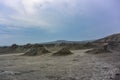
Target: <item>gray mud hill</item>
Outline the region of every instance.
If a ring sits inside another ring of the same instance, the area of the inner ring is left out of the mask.
[[[114,52],[112,53],[117,52],[119,52],[120,50],[120,34],[114,34],[109,36],[108,36],[101,39],[99,39],[93,42],[94,46],[95,45],[97,46],[91,50],[90,50],[85,53],[96,53],[94,54],[101,53],[105,53]]]
[[[64,56],[73,54],[70,50],[66,48],[63,48],[58,51],[54,53],[53,52],[53,56]]]
[[[34,47],[29,49],[22,55],[27,56],[37,56],[49,53],[51,52],[44,47],[40,47],[34,48]]]
[[[113,34],[109,36],[99,39],[94,42],[98,43],[104,43],[115,42],[119,43],[120,41],[120,33],[116,34]]]

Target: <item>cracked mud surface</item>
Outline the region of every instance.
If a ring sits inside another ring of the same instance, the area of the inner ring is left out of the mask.
[[[39,56],[34,57],[20,56],[23,53],[19,54],[14,54],[4,55],[0,55],[0,80],[120,80],[120,54],[118,53],[109,53],[95,54],[91,54],[83,53],[87,50],[75,50],[73,55],[65,56],[57,56],[55,57],[50,54],[52,53]]]

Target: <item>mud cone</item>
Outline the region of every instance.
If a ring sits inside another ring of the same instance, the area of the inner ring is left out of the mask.
[[[62,49],[57,52],[52,55],[54,56],[60,56],[69,55],[73,54],[71,51],[66,48],[64,48]]]
[[[44,47],[40,47],[38,48],[32,48],[26,51],[24,55],[29,56],[35,56],[45,54],[50,53],[50,51],[49,51]]]

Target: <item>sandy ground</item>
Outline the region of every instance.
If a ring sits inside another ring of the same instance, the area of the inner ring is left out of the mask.
[[[52,56],[52,54],[51,53],[40,56],[31,57],[23,56],[19,56],[23,53],[18,54],[0,55],[0,80],[120,80],[120,54],[118,53],[113,53],[95,54],[88,54],[84,52],[87,50],[75,50],[73,55],[65,56]]]

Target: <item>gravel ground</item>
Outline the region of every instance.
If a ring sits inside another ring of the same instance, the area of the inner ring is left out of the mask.
[[[120,54],[118,53],[111,53],[93,54],[88,54],[84,52],[88,50],[76,50],[71,52],[75,53],[73,55],[65,56],[52,56],[52,53],[39,56],[31,57],[23,56],[19,56],[23,53],[18,54],[0,55],[0,80],[120,80]]]

